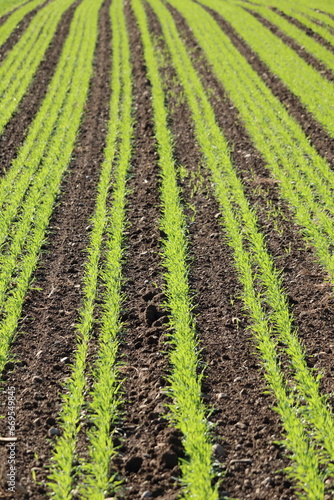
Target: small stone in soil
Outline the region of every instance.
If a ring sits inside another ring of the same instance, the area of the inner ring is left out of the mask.
[[[143,492],[140,498],[143,499],[147,498],[151,498],[151,496],[152,496],[150,491],[146,490],[148,491]]]
[[[48,432],[48,434],[50,437],[55,436],[59,436],[61,434],[60,430],[54,427],[51,427]]]
[[[214,443],[216,444],[213,444],[212,449],[213,455],[217,457],[221,457],[225,455],[225,453],[224,449],[222,445],[218,443]]]

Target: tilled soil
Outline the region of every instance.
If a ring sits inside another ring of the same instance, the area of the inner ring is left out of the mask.
[[[124,414],[120,431],[121,446],[119,455],[114,462],[116,468],[125,479],[122,494],[127,498],[137,499],[148,490],[154,498],[175,499],[180,488],[175,479],[179,474],[177,461],[182,451],[178,432],[168,427],[166,416],[166,397],[164,391],[168,366],[166,336],[168,332],[167,313],[164,307],[164,301],[161,259],[159,255],[161,251],[161,236],[159,228],[160,211],[159,206],[159,170],[154,133],[149,83],[146,77],[142,46],[139,32],[131,8],[127,5],[126,12],[130,38],[134,80],[134,110],[135,132],[133,147],[132,174],[128,184],[129,192],[127,213],[128,227],[126,238],[126,247],[124,271],[124,291],[126,298],[124,308],[125,332],[120,354],[124,364],[124,387],[125,395]]]
[[[181,88],[168,61],[162,72],[168,97],[176,163],[187,168],[188,177],[180,177],[180,188],[188,225],[190,278],[201,350],[201,368],[205,367],[203,398],[211,413],[213,443],[216,447],[216,470],[227,473],[220,488],[220,495],[254,500],[295,498],[295,493],[282,471],[290,462],[282,447],[276,443],[283,434],[271,395],[266,394],[263,372],[240,296],[241,290],[234,268],[232,254],[222,231],[219,208],[214,196],[210,176],[203,167],[188,107],[180,96]],[[81,289],[90,227],[109,114],[111,54],[111,36],[108,12],[110,1],[105,1],[100,13],[99,36],[89,97],[71,163],[64,179],[31,291],[26,298],[18,334],[11,349],[13,359],[7,364],[3,377],[6,385],[15,386],[17,399],[17,478],[22,486],[22,497],[40,500],[47,497],[45,482],[54,439],[48,436],[51,427],[57,427],[64,380],[69,374],[75,346],[75,325],[82,298]],[[136,499],[148,497],[175,500],[180,492],[180,472],[177,461],[184,456],[180,434],[171,428],[166,417],[168,362],[168,314],[164,306],[165,298],[161,257],[163,233],[159,228],[160,210],[160,179],[151,105],[150,83],[147,79],[140,35],[128,1],[126,11],[130,36],[134,87],[134,120],[133,157],[130,170],[124,260],[124,331],[119,353],[122,364],[124,402],[115,438],[120,451],[111,466],[124,480],[118,498]],[[277,184],[271,177],[260,154],[254,147],[232,103],[203,60],[203,55],[181,16],[171,10],[210,96],[217,120],[231,147],[231,155],[251,204],[256,208],[260,228],[265,234],[268,247],[282,276],[295,324],[306,351],[308,363],[323,372],[322,389],[327,393],[334,390],[334,345],[331,326],[334,319],[334,300],[326,275],[317,263],[312,249],[306,245],[287,205],[280,199]],[[65,39],[73,12],[72,7],[63,17],[54,40],[25,99],[4,133],[4,148],[1,158],[3,170],[8,168],[44,96]],[[275,93],[301,123],[319,152],[330,161],[334,159],[333,143],[293,96],[222,19],[216,16],[222,27]],[[155,15],[148,9],[151,30],[162,52],[164,47]],[[6,455],[3,451],[0,460],[0,471],[5,473]],[[0,419],[0,436],[6,435],[6,422]],[[2,403],[6,406],[6,394],[1,394]],[[2,498],[15,498],[7,492]],[[5,451],[6,443],[0,441],[0,445]],[[33,479],[32,469],[36,475],[37,485]]]

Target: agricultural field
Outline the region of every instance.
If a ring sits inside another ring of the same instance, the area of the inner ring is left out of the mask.
[[[0,0],[0,499],[104,500],[145,499],[334,500],[334,3],[330,0],[255,0]]]

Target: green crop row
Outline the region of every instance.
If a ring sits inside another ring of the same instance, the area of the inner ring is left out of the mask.
[[[332,45],[334,44],[334,38],[333,31],[321,23],[316,22],[318,17],[321,15],[312,10],[312,13],[303,12],[299,12],[291,9],[288,5],[284,10],[282,9],[285,14],[289,15],[297,20],[307,27],[311,32],[314,32],[320,35],[328,42]],[[330,19],[326,16],[327,17],[326,21],[330,22]]]
[[[18,106],[29,86],[39,65],[43,58],[46,50],[51,42],[59,22],[63,14],[75,0],[57,0],[51,2],[39,11],[34,17],[26,30],[13,48],[6,57],[0,66],[0,133],[2,133],[6,125]],[[1,38],[1,27],[0,29],[0,40]]]
[[[326,30],[327,28],[329,33],[333,32],[334,25],[334,21],[332,17],[331,16],[326,14],[327,13],[317,12],[314,8],[312,11],[308,13],[309,18],[312,20],[317,24],[323,25]],[[332,9],[331,7],[332,16],[334,12],[334,11],[333,7]]]
[[[281,192],[287,201],[291,203],[296,211],[297,220],[305,229],[312,228],[314,232],[312,236],[312,242],[320,258],[323,252],[326,256],[328,266],[325,268],[329,270],[333,260],[330,253],[330,238],[328,241],[323,235],[325,228],[321,227],[322,233],[315,233],[315,221],[310,214],[314,207],[320,214],[324,215],[324,211],[314,206],[314,201],[310,204],[311,199],[305,198],[299,199],[295,191],[297,191],[297,183],[287,177],[287,172],[282,172],[282,162],[278,163],[277,159],[282,157],[277,155],[278,137],[272,137],[270,142],[260,137],[264,129],[264,124],[260,128],[256,118],[261,108],[261,113],[265,113],[265,118],[271,118],[271,111],[260,107],[256,114],[250,115],[249,110],[246,106],[247,102],[246,97],[246,93],[248,101],[253,102],[254,95],[247,86],[244,94],[243,89],[243,83],[247,81],[247,73],[243,65],[243,82],[239,82],[237,92],[233,92],[233,100],[236,104],[240,112],[243,119],[247,120],[247,128],[251,132],[257,146],[268,162],[268,166],[273,169],[273,173],[280,181]],[[213,19],[208,16],[199,8],[197,14],[195,13],[191,21],[191,25],[195,35],[205,51],[208,58],[211,62],[218,77],[230,92],[236,83],[232,76],[231,65],[228,71],[222,64],[223,59],[226,59],[225,54],[222,58],[219,52],[214,49],[215,44],[219,43],[221,48],[221,32],[217,25],[213,26]],[[297,363],[300,371],[296,378],[302,397],[305,397],[302,391],[308,390],[311,411],[308,418],[312,420],[312,424],[317,430],[318,438],[325,443],[325,447],[332,461],[334,449],[327,436],[328,429],[320,437],[324,425],[333,425],[331,416],[318,398],[318,411],[314,413],[313,406],[318,396],[318,383],[313,383],[311,378],[308,382],[305,377],[307,372],[307,368],[304,361],[304,365],[302,368],[302,353],[297,344],[289,347],[289,353],[295,356],[299,350],[298,356],[301,360]],[[298,143],[295,139],[295,150],[298,144],[300,148],[305,147],[306,151],[301,149],[298,163],[292,164],[290,154],[286,159],[287,166],[290,158],[290,169],[298,170],[302,170],[305,166],[309,151],[309,146],[306,138],[304,137],[301,143],[302,133],[299,131]],[[323,172],[331,175],[331,172],[326,162],[322,161]],[[313,160],[309,167],[318,165],[317,160],[320,160],[313,150]],[[233,70],[237,76],[235,54],[231,51],[231,60],[233,60]],[[284,324],[287,325],[288,314],[286,310],[286,319],[281,321],[280,331],[284,333]],[[303,183],[298,183],[302,196],[307,189]],[[324,192],[319,185],[319,189],[317,196],[321,199],[327,197],[322,194]],[[288,145],[285,139],[280,145],[281,150],[286,149]],[[210,38],[205,36],[206,32],[204,26],[206,26],[206,30],[210,30]],[[313,173],[314,177],[319,176],[319,171]],[[333,469],[332,465],[328,464],[329,470]],[[326,248],[321,247],[325,240]],[[220,38],[215,39],[214,32]],[[276,111],[273,103],[271,105],[273,110]],[[287,120],[288,114],[282,117]],[[270,289],[270,281],[266,286]],[[293,184],[296,189],[290,189]],[[272,290],[269,294],[274,297]],[[275,132],[278,132],[279,128],[275,128]],[[317,212],[313,212],[315,218]],[[267,126],[268,130],[268,120],[266,120]],[[272,156],[269,156],[270,149]],[[311,240],[311,233],[308,234]],[[241,103],[245,105],[241,108]],[[227,50],[231,47],[229,44]],[[200,18],[201,24],[198,23]],[[259,266],[263,265],[259,262]]]
[[[313,0],[297,0],[294,4],[297,8],[302,10],[303,11],[309,13],[314,13],[314,11],[317,15],[319,12],[316,8],[320,7],[320,11],[326,12],[334,14],[334,10],[332,1],[330,0],[322,0],[321,5],[322,6],[315,6]],[[262,0],[260,0],[261,3]]]
[[[105,265],[102,276],[105,285],[103,309],[98,355],[98,359],[94,372],[94,385],[88,409],[88,414],[94,426],[89,432],[88,436],[89,448],[89,457],[83,465],[85,473],[83,497],[89,500],[102,500],[111,483],[114,492],[117,485],[115,478],[109,479],[110,459],[115,453],[111,433],[111,424],[115,423],[117,415],[119,381],[116,366],[116,358],[118,347],[118,336],[122,326],[120,320],[122,269],[122,243],[124,230],[126,226],[125,216],[126,186],[131,155],[131,139],[133,131],[131,114],[132,108],[132,79],[130,61],[130,50],[124,13],[122,8],[123,0],[112,0],[111,15],[113,34],[113,63],[121,66],[121,80],[123,88],[123,96],[118,118],[113,110],[111,114],[110,123],[112,129],[119,118],[119,142],[117,167],[114,174],[113,203],[108,215],[109,225],[107,232],[108,239]],[[112,140],[113,134],[111,129],[111,136],[106,148],[106,159],[109,171],[114,151]],[[115,73],[111,83],[112,90],[116,88]],[[108,177],[106,173],[104,186],[108,189]],[[117,57],[115,53],[117,49],[116,44],[120,45]]]
[[[296,0],[292,3],[287,0],[257,0],[256,5],[261,5],[265,6],[269,8],[276,8],[282,10],[289,9],[290,11],[299,12],[309,16],[317,16],[318,14],[323,15],[322,13],[330,13],[334,14],[333,4],[331,0],[322,0],[321,5],[316,6],[313,0]],[[325,17],[328,18],[328,16]]]
[[[334,109],[332,105],[334,101],[334,89],[332,83],[324,78],[312,67],[305,62],[298,54],[243,8],[225,1],[218,2],[201,2],[206,5],[210,5],[226,19],[236,31],[246,42],[253,51],[257,53],[260,58],[285,84],[300,100],[305,106],[325,128],[331,136],[334,136]],[[295,67],[298,72],[298,79],[296,73],[290,69]]]
[[[172,329],[169,342],[173,348],[170,353],[171,372],[169,376],[170,395],[174,403],[170,405],[171,420],[183,435],[183,444],[187,459],[181,462],[183,490],[183,498],[204,500],[218,498],[217,489],[211,485],[212,477],[211,448],[206,417],[206,410],[201,399],[201,377],[197,375],[198,367],[198,348],[194,321],[189,293],[187,257],[187,244],[183,211],[179,201],[180,197],[173,155],[172,138],[168,126],[168,115],[165,106],[165,96],[159,72],[158,64],[148,26],[145,11],[139,0],[133,0],[132,4],[141,33],[148,78],[152,89],[152,104],[154,117],[155,133],[161,171],[161,192],[162,212],[161,227],[166,236],[163,242],[163,262],[166,269],[165,279],[166,283],[167,305],[170,311],[170,325]]]
[[[271,9],[265,7],[261,7],[257,5],[252,5],[251,10],[257,13],[261,14],[261,16],[269,21],[280,29],[283,33],[297,41],[310,54],[326,65],[330,69],[334,72],[334,67],[333,54],[325,47],[306,34],[306,32],[289,22],[284,18]],[[250,8],[248,4],[242,2],[234,2],[235,4]]]
[[[64,500],[72,497],[71,490],[76,477],[73,465],[82,412],[85,404],[86,378],[87,374],[86,359],[94,323],[94,312],[99,280],[103,281],[102,308],[99,331],[99,343],[96,362],[92,369],[93,384],[86,410],[86,416],[93,425],[87,433],[88,455],[80,464],[80,498],[93,499],[104,499],[108,491],[115,491],[119,483],[115,477],[110,477],[109,471],[111,459],[115,453],[112,438],[112,425],[118,417],[119,393],[120,383],[118,379],[117,362],[118,338],[121,327],[120,319],[122,268],[122,243],[125,224],[126,192],[126,183],[131,153],[132,121],[131,117],[132,99],[132,83],[129,46],[122,4],[122,0],[113,0],[110,12],[112,27],[112,62],[110,116],[107,143],[98,186],[95,212],[92,221],[92,229],[84,280],[84,302],[80,312],[80,320],[77,326],[78,334],[78,343],[71,376],[67,383],[61,414],[61,423],[62,436],[58,439],[54,452],[49,484],[54,498]],[[112,204],[108,209],[110,184],[113,177]],[[102,262],[101,256],[104,235],[107,241]]]
[[[36,118],[30,128],[27,138],[7,175],[2,178],[0,183],[1,199],[1,234],[0,309],[1,313],[0,334],[0,374],[6,360],[9,344],[16,329],[24,297],[30,282],[31,275],[37,263],[39,253],[61,180],[69,162],[87,94],[92,67],[92,61],[96,34],[93,25],[86,21],[86,17],[91,15],[92,8],[86,0],[75,13],[69,36],[64,48],[60,61],[46,97]]]
[[[226,89],[237,108],[256,146],[266,160],[268,168],[279,182],[279,187],[282,195],[293,207],[298,224],[303,228],[305,235],[313,245],[321,262],[334,282],[334,262],[331,251],[331,242],[334,236],[333,227],[333,203],[334,175],[328,164],[310,145],[304,133],[277,98],[272,93],[211,17],[207,17],[203,9],[201,10],[211,28],[212,39],[224,48],[223,55],[212,51],[213,44],[201,31],[197,30],[201,45],[218,78]],[[214,8],[214,2],[203,0],[205,4]]]
[[[255,4],[250,5],[248,2],[244,2],[245,7],[253,9],[254,6],[275,7],[280,11],[299,21],[313,32],[317,33],[330,43],[333,45],[334,41],[334,35],[326,27],[316,22],[317,20],[322,21],[332,25],[333,27],[333,22],[329,17],[318,12],[311,5],[307,6],[303,0],[299,2],[291,2],[284,0],[266,2],[268,0],[260,0]],[[334,13],[333,7],[327,3],[327,6],[321,4],[321,10]]]
[[[7,39],[17,26],[22,19],[31,11],[45,2],[45,0],[35,0],[25,4],[20,8],[10,15],[4,24],[0,26],[0,45],[2,45]]]
[[[244,288],[244,302],[253,320],[253,328],[263,360],[267,379],[278,401],[278,408],[287,434],[286,445],[292,451],[295,465],[290,472],[295,478],[298,484],[305,492],[307,498],[323,498],[323,480],[319,470],[319,462],[324,460],[322,453],[319,458],[307,435],[308,426],[304,424],[305,417],[313,427],[313,431],[328,453],[327,462],[328,468],[333,457],[333,447],[328,437],[334,429],[333,418],[319,392],[319,381],[314,379],[305,362],[303,350],[292,327],[292,322],[279,275],[265,247],[263,236],[259,233],[254,212],[250,208],[244,194],[242,185],[230,163],[228,147],[225,140],[216,124],[214,115],[199,79],[192,66],[185,47],[181,41],[168,11],[158,2],[149,0],[161,23],[165,39],[170,51],[173,63],[181,82],[193,116],[197,139],[201,147],[208,167],[211,171],[216,188],[216,194],[224,216],[224,227],[229,237],[240,279]],[[201,44],[200,35],[212,40],[212,29],[206,21],[205,13],[199,7],[197,14],[194,2],[175,2],[170,0],[171,5],[180,10]],[[294,393],[290,393],[284,383],[283,376],[277,361],[276,346],[277,342],[284,342],[286,354],[290,357],[295,372],[294,377],[297,404],[294,404]],[[213,45],[218,41],[213,41],[210,48],[215,56],[221,49],[221,44]],[[255,280],[260,280],[264,291],[262,295],[256,292]],[[248,253],[243,242],[246,237],[252,251]],[[297,401],[304,399],[306,403],[300,408]],[[252,272],[252,264],[257,265],[257,273]],[[265,314],[268,306],[272,312]]]
[[[334,27],[334,22],[330,15],[327,15],[327,13],[333,15],[334,11],[333,5],[331,1],[322,1],[320,6],[315,6],[313,2],[308,2],[304,0],[300,0],[296,2],[291,3],[284,0],[283,1],[275,2],[277,8],[280,9],[282,4],[284,9],[290,10],[293,15],[297,14],[300,21],[305,22],[309,21],[313,25],[311,26],[317,25],[317,20],[324,24],[326,30],[326,25],[330,27]],[[319,11],[317,7],[320,7]]]

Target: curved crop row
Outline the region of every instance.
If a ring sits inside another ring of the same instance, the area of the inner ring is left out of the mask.
[[[263,17],[279,28],[284,33],[295,40],[313,56],[326,65],[330,69],[334,72],[334,67],[333,54],[328,49],[308,35],[301,29],[291,23],[271,9],[264,7],[260,7],[257,5],[252,5],[250,10],[259,13]],[[233,2],[239,5],[249,8],[249,4],[242,2]]]
[[[324,127],[333,138],[334,128],[333,124],[334,112],[332,105],[334,101],[334,89],[332,83],[323,78],[314,68],[309,65],[292,49],[285,44],[279,37],[275,35],[259,21],[244,9],[236,5],[231,6],[231,3],[223,1],[218,2],[201,2],[211,5],[213,9],[220,13],[231,25],[275,75],[277,75]],[[298,68],[298,77],[291,71],[291,67]]]
[[[320,21],[320,23],[325,25],[325,30],[327,25],[334,28],[334,20],[328,14],[334,15],[334,10],[333,5],[331,1],[322,1],[320,6],[316,6],[313,1],[309,2],[304,0],[300,0],[292,4],[284,0],[283,1],[275,2],[277,8],[281,8],[281,4],[292,12],[297,14],[300,20],[308,20],[314,25],[318,25],[317,21]]]
[[[290,356],[295,372],[295,377],[300,394],[306,401],[306,412],[316,430],[317,435],[332,457],[334,449],[328,437],[334,428],[333,418],[323,401],[319,391],[319,385],[307,367],[303,351],[293,330],[286,299],[283,294],[281,282],[265,246],[263,237],[258,231],[255,217],[244,195],[242,186],[236,175],[230,162],[227,144],[215,122],[214,115],[204,91],[187,55],[185,47],[178,37],[176,29],[169,14],[158,2],[150,2],[161,22],[165,38],[170,50],[174,66],[182,83],[194,120],[197,138],[212,174],[216,189],[216,195],[224,215],[224,225],[229,237],[239,275],[244,288],[244,300],[253,320],[253,329],[258,342],[258,347],[264,359],[268,381],[278,401],[278,409],[287,433],[287,446],[293,451],[296,464],[293,473],[300,487],[304,489],[308,498],[323,498],[323,482],[318,470],[319,462],[314,448],[310,445],[302,419],[299,419],[299,410],[294,404],[294,399],[285,386],[280,368],[276,359],[276,341],[282,341],[286,346],[286,353]],[[195,25],[189,19],[194,8],[193,2],[177,3],[170,1],[188,20],[192,29],[196,33]],[[256,279],[260,279],[264,289],[264,298],[256,292],[255,285]],[[210,32],[201,14],[198,18],[205,33]],[[245,248],[243,240],[246,234],[252,253],[250,255]],[[258,268],[257,273],[253,274],[251,265],[254,260]],[[268,316],[264,313],[268,304],[272,311]],[[271,330],[269,324],[273,324],[275,337],[271,338]],[[328,425],[327,431],[323,431],[323,425]]]
[[[94,323],[93,319],[99,279],[104,283],[102,299],[103,304],[99,330],[99,344],[96,363],[93,367],[93,385],[90,401],[87,407],[87,416],[94,425],[88,432],[88,457],[81,463],[80,492],[81,498],[102,500],[107,492],[117,488],[119,482],[108,474],[110,461],[115,452],[112,439],[111,427],[118,415],[119,394],[119,385],[116,361],[118,346],[118,335],[122,326],[120,320],[122,269],[122,243],[125,224],[126,190],[126,183],[131,153],[132,123],[131,119],[132,89],[129,46],[121,0],[113,0],[110,11],[113,37],[110,114],[108,138],[98,186],[95,212],[92,221],[92,228],[84,281],[84,302],[80,312],[80,321],[77,326],[78,334],[78,343],[70,379],[67,384],[61,412],[62,426],[62,435],[58,440],[54,452],[49,485],[53,494],[53,498],[63,500],[71,497],[71,492],[75,471],[73,467],[80,416],[85,400],[86,378],[86,359]],[[108,209],[110,182],[113,177],[112,206]],[[101,256],[104,235],[107,238],[105,256],[101,263]]]
[[[4,43],[23,18],[30,12],[37,7],[43,4],[46,0],[35,0],[25,4],[10,15],[4,24],[0,26],[0,46]]]
[[[274,1],[270,1],[270,5],[266,0],[257,0],[255,7],[262,5],[265,7],[274,7],[278,9],[278,13],[281,12],[297,20],[313,32],[317,33],[323,37],[327,41],[333,45],[334,43],[334,35],[324,26],[315,22],[317,19],[321,20],[322,18],[329,22],[331,21],[329,17],[323,15],[315,10],[313,5],[306,6],[304,1],[291,3],[291,2],[284,0]],[[332,6],[328,5],[321,5],[321,10],[334,13]],[[250,6],[249,2],[244,2],[244,6],[249,8]],[[253,3],[250,8],[253,8]]]
[[[112,488],[114,492],[118,482],[109,477],[110,460],[115,453],[111,433],[111,426],[115,421],[117,417],[119,381],[116,365],[119,337],[122,325],[120,319],[122,271],[122,243],[126,222],[125,206],[126,202],[126,186],[131,156],[131,139],[133,131],[131,112],[132,108],[132,79],[130,61],[130,50],[125,18],[122,6],[122,0],[112,0],[111,15],[113,35],[113,64],[120,66],[120,73],[123,95],[120,103],[119,116],[112,110],[110,121],[111,129],[119,119],[118,157],[117,162],[113,175],[114,181],[112,206],[109,210],[108,217],[109,227],[107,231],[107,249],[102,277],[105,287],[99,340],[98,359],[94,368],[94,385],[91,394],[91,401],[88,406],[89,420],[95,424],[88,434],[89,454],[82,467],[85,473],[82,483],[82,498],[89,500],[103,500],[105,492]],[[108,178],[114,150],[111,130],[111,139],[107,146],[105,154],[108,165],[105,174],[104,186],[108,189]],[[116,85],[114,81],[116,77],[114,73],[110,88],[115,89]],[[115,53],[119,45],[118,54]]]
[[[329,13],[334,14],[333,4],[332,4],[331,0],[322,0],[321,5],[316,7],[313,0],[295,0],[292,5],[288,0],[257,0],[255,5],[261,5],[266,6],[270,8],[274,7],[279,9],[283,7],[285,9],[289,9],[292,11],[303,13],[310,16],[312,15],[316,16],[323,13]]]
[[[315,12],[317,15],[319,12],[315,7],[313,0],[297,0],[299,1],[295,2],[298,8],[301,9],[306,12]],[[329,0],[323,0],[321,3],[321,11],[330,13],[334,14],[334,12],[333,3]]]
[[[196,35],[214,71],[235,104],[256,146],[267,162],[267,166],[278,181],[281,194],[293,208],[297,222],[303,229],[307,238],[313,245],[322,264],[334,283],[334,262],[331,250],[331,242],[334,238],[333,211],[334,206],[333,201],[334,175],[326,161],[310,145],[304,133],[277,98],[271,92],[211,17],[201,9],[200,13],[206,18],[211,31],[211,38],[205,36],[205,32],[197,28]],[[214,45],[211,39],[224,48],[223,54],[213,50]],[[214,2],[203,0],[206,5],[215,8]]]
[[[56,0],[48,4],[36,14],[23,34],[17,43],[9,53],[0,66],[0,133],[2,133],[4,128],[17,108],[34,76],[37,68],[44,56],[45,52],[49,45],[53,37],[59,22],[63,14],[75,0]],[[0,29],[0,38],[1,36],[1,27]]]
[[[179,200],[180,196],[173,157],[172,138],[167,125],[168,117],[164,102],[165,97],[152,41],[149,33],[145,11],[139,0],[133,0],[132,4],[142,36],[147,73],[152,87],[152,103],[156,136],[161,172],[161,192],[162,214],[161,227],[166,235],[163,245],[163,262],[166,269],[165,280],[172,331],[170,342],[173,348],[170,354],[171,372],[169,376],[171,398],[173,402],[170,406],[172,420],[183,435],[183,444],[187,459],[181,462],[182,480],[184,487],[183,498],[200,500],[218,498],[217,489],[211,486],[212,475],[211,446],[208,434],[208,425],[206,417],[206,410],[201,399],[201,378],[197,374],[198,366],[197,343],[194,320],[192,314],[189,292],[187,261],[187,246],[183,211]]]
[[[35,267],[48,223],[63,174],[69,162],[87,94],[92,67],[92,61],[96,34],[93,25],[86,20],[94,10],[86,0],[76,11],[60,61],[46,97],[37,116],[30,129],[27,138],[7,175],[1,181],[0,187],[2,195],[0,227],[1,233],[0,308],[1,313],[0,334],[0,374],[3,369],[11,339],[15,331],[20,314],[24,297],[33,271]]]
[[[303,12],[299,12],[291,9],[290,5],[281,10],[286,14],[289,15],[300,22],[310,30],[318,34],[325,40],[334,46],[334,38],[333,31],[328,29],[325,25],[318,23],[316,17],[320,15],[312,10],[312,13]]]

